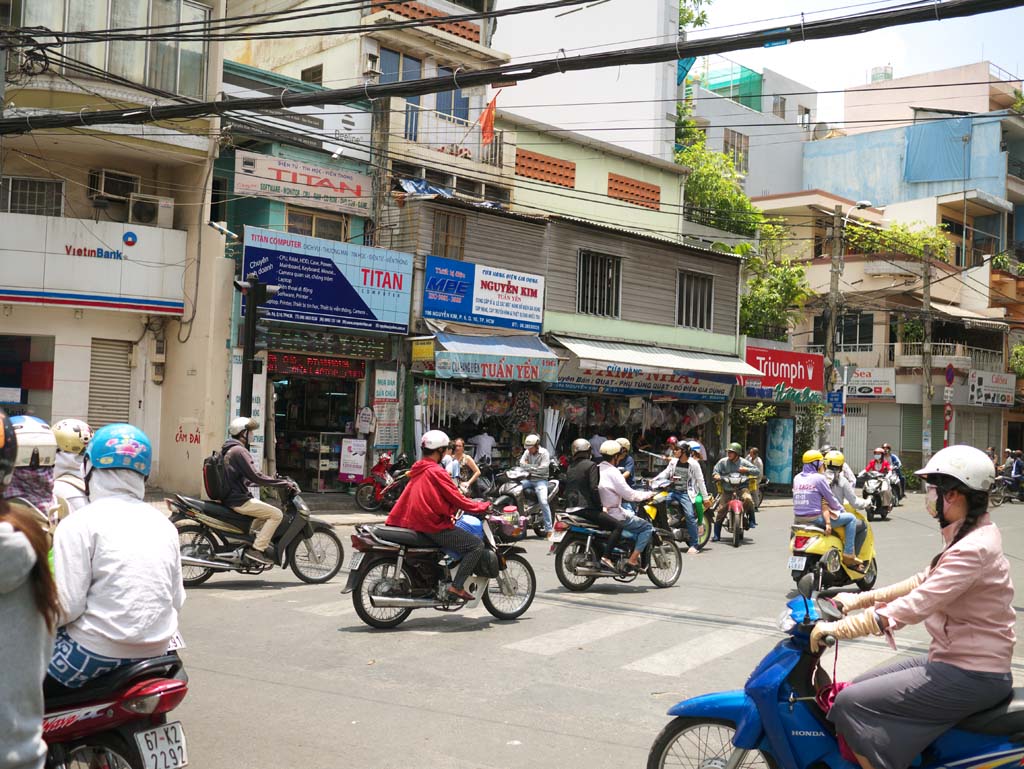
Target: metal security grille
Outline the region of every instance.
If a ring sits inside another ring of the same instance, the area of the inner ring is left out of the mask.
[[[57,217],[62,216],[63,200],[63,181],[13,177],[4,177],[0,183],[0,205],[5,212]]]
[[[580,250],[578,261],[578,280],[577,309],[578,313],[610,317],[619,317],[621,273],[621,261],[619,257]]]
[[[684,271],[679,272],[677,322],[679,326],[710,330],[712,325],[713,289],[713,277]]]
[[[118,340],[92,339],[89,390],[88,422],[93,429],[111,423],[129,422],[131,379],[131,342]]]

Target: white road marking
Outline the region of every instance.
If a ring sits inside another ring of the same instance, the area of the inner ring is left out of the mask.
[[[624,669],[671,677],[678,677],[694,669],[713,665],[715,660],[737,651],[748,645],[770,638],[765,634],[754,631],[731,628],[722,628],[699,636],[660,652],[642,658],[624,666]],[[708,656],[702,650],[715,650],[713,656]]]
[[[505,648],[545,656],[552,656],[579,646],[584,646],[605,638],[635,629],[659,621],[656,617],[626,615],[610,615],[559,630],[535,636],[503,646]]]
[[[296,610],[305,613],[325,617],[338,617],[355,611],[351,601],[346,601],[338,599],[329,602],[300,607],[296,607]]]

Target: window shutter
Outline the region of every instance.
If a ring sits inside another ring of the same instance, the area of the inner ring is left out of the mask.
[[[92,339],[89,390],[88,422],[93,429],[112,423],[129,422],[131,387],[131,342],[118,340]]]

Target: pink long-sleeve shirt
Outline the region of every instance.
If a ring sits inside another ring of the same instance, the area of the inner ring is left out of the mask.
[[[1015,613],[1013,607],[1014,590],[1008,562],[1003,553],[1001,533],[986,514],[980,518],[976,529],[945,551],[934,568],[921,573],[921,584],[908,594],[889,603],[876,605],[877,612],[888,620],[891,630],[923,622],[932,638],[928,656],[930,661],[942,662],[972,671],[1009,673],[1015,642]],[[946,526],[941,533],[948,546],[962,525],[961,521]]]

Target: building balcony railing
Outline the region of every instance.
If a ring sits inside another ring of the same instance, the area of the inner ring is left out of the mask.
[[[392,125],[392,133],[398,134],[407,140],[430,148],[454,158],[459,158],[501,168],[504,160],[504,131],[495,130],[493,140],[484,144],[482,129],[478,122],[471,122],[460,117],[435,111],[401,99],[394,99],[395,110],[391,113],[402,121],[400,126]]]
[[[1024,180],[1024,159],[1012,157],[1008,159],[1008,167],[1007,169],[1009,174],[1018,178]]]
[[[879,345],[865,344],[837,345],[837,356],[841,362],[867,367],[919,368],[923,366],[923,342]],[[1005,358],[1002,351],[974,347],[954,342],[932,342],[932,369],[944,368],[950,363],[960,370],[970,369],[1001,372],[1005,370]],[[826,351],[824,345],[795,346],[796,350],[825,355]]]

